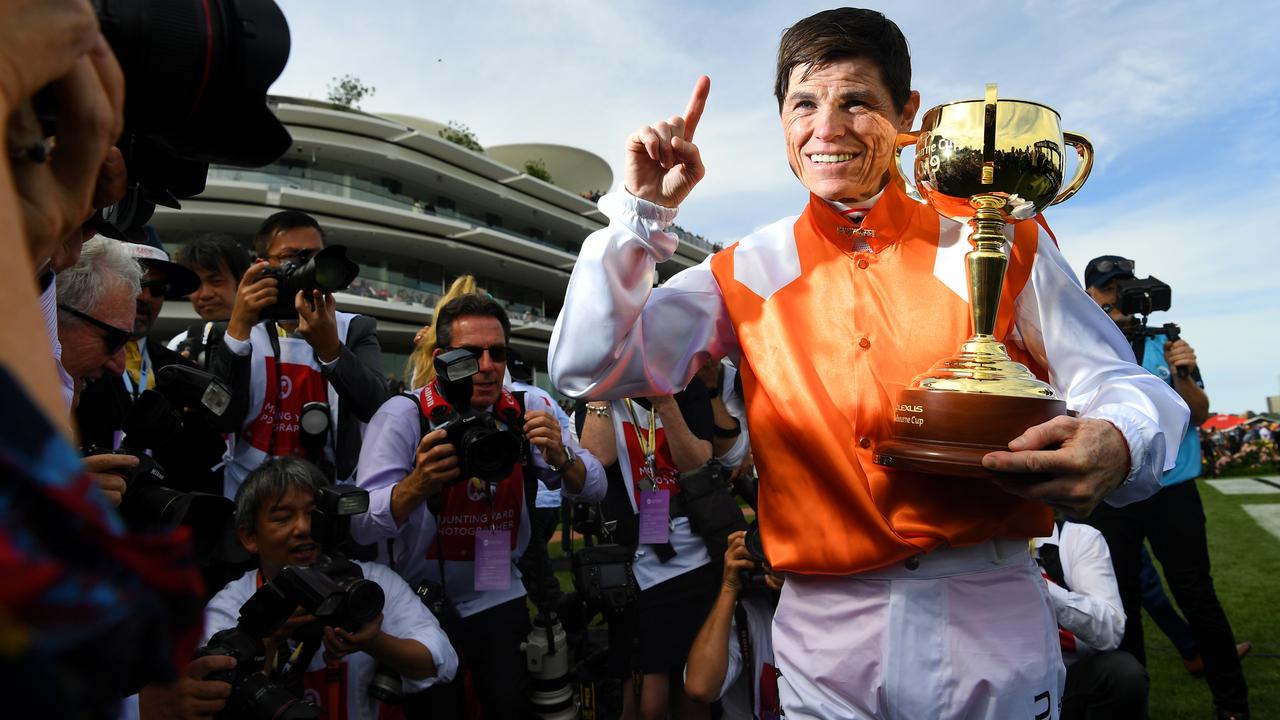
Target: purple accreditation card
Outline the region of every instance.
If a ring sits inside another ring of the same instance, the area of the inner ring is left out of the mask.
[[[669,513],[670,491],[662,488],[661,490],[642,490],[640,494],[640,501],[639,544],[666,544],[669,540]]]
[[[505,590],[510,589],[511,577],[510,565],[511,561],[511,538],[509,530],[496,530],[478,529],[475,535],[475,568],[474,587],[476,591]]]

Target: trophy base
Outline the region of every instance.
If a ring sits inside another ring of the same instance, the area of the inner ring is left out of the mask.
[[[983,479],[1016,479],[1033,481],[1049,479],[1047,475],[1030,473],[999,473],[985,469],[981,462],[986,453],[1008,449],[1008,443],[1030,427],[1068,413],[1066,403],[1060,399],[918,389],[906,389],[899,397],[894,416],[895,436],[876,445],[874,461],[880,465],[913,472]]]

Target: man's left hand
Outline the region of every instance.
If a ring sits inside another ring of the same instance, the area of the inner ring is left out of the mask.
[[[549,464],[559,467],[568,459],[562,441],[561,428],[555,416],[545,411],[530,411],[525,415],[526,422],[524,428],[524,432],[530,443],[539,449]]]
[[[319,360],[324,363],[330,363],[337,359],[341,349],[336,320],[336,301],[332,294],[314,290],[310,299],[300,290],[295,299],[295,307],[299,317],[298,331],[313,348]]]
[[[1061,416],[1030,428],[1009,443],[1010,451],[989,452],[983,459],[984,468],[998,472],[1047,474],[1050,480],[1036,482],[1016,479],[994,480],[1006,492],[1061,508],[1071,518],[1081,518],[1088,515],[1098,503],[1123,482],[1130,470],[1130,458],[1127,443],[1119,429],[1105,420]]]
[[[323,631],[323,641],[327,654],[336,659],[356,652],[367,651],[370,646],[380,633],[383,614],[379,615],[355,632],[351,632],[344,629],[326,626]]]

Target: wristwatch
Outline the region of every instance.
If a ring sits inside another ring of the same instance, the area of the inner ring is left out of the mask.
[[[571,446],[565,445],[563,447],[566,457],[565,461],[559,465],[552,464],[549,458],[547,460],[548,465],[554,472],[561,473],[571,468],[578,460],[576,455]]]

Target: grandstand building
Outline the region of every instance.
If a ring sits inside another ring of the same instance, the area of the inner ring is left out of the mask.
[[[328,244],[347,245],[350,257],[361,265],[360,276],[347,291],[336,294],[339,309],[377,317],[386,374],[401,378],[415,332],[430,321],[432,309],[441,292],[460,274],[473,273],[481,286],[507,307],[512,321],[512,343],[538,366],[537,382],[544,386],[547,347],[582,240],[607,222],[594,200],[612,185],[613,175],[604,159],[579,148],[547,144],[504,145],[473,151],[441,137],[442,124],[417,117],[373,114],[323,102],[274,96],[270,105],[292,134],[293,143],[286,155],[267,167],[252,169],[211,166],[204,194],[182,202],[182,210],[158,209],[152,222],[170,253],[201,234],[215,232],[233,235],[252,251],[252,235],[262,220],[281,209],[301,210],[315,216],[326,230]],[[700,262],[716,248],[703,239],[678,230],[683,240],[675,257],[658,268],[660,280]],[[166,304],[155,333],[166,338],[200,321],[188,303],[172,300]]]

